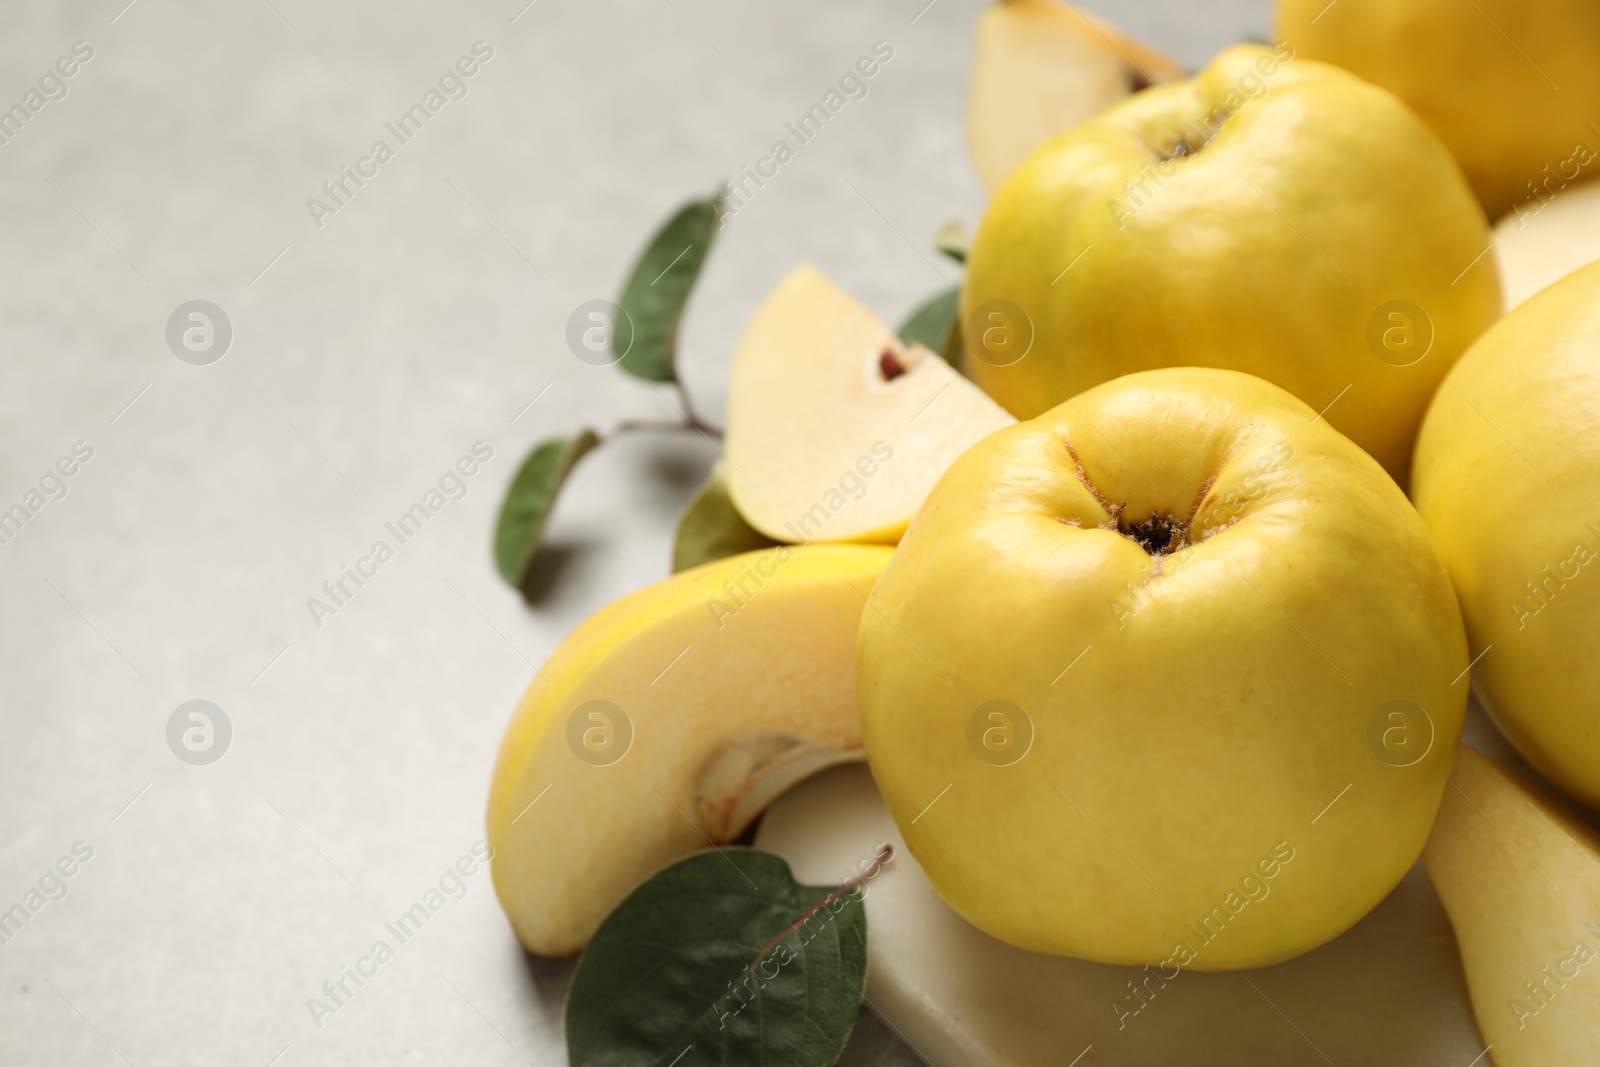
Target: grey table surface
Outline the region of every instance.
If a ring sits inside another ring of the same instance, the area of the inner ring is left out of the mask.
[[[685,0],[318,4],[308,0],[8,0],[0,43],[0,106],[43,104],[0,150],[0,508],[43,503],[0,551],[0,908],[45,902],[0,948],[0,1065],[564,1064],[559,1013],[571,965],[531,960],[518,948],[481,870],[335,1014],[315,1020],[307,1005],[480,840],[489,768],[507,717],[537,663],[590,610],[667,574],[673,520],[715,456],[707,442],[682,435],[636,435],[594,455],[561,503],[549,534],[559,562],[534,610],[494,575],[487,542],[501,492],[531,442],[582,426],[673,414],[668,393],[573,358],[564,340],[568,314],[585,300],[613,296],[642,238],[671,207],[751,163],[876,40],[890,43],[894,60],[726,227],[683,332],[684,377],[699,409],[720,420],[730,347],[757,299],[797,260],[812,260],[893,320],[952,275],[920,250],[941,222],[979,217],[984,200],[964,151],[964,100],[977,0],[773,3]],[[1194,66],[1231,41],[1269,31],[1268,1],[1099,3],[1087,5]],[[493,458],[332,615],[314,619],[307,605],[480,440]],[[307,207],[475,45],[492,52],[459,92],[331,215]],[[168,317],[193,298],[215,302],[233,328],[228,351],[208,366],[179,361],[167,344]],[[206,766],[180,761],[167,741],[174,709],[196,698],[216,703],[232,726],[225,756]],[[879,1023],[864,1018],[846,1063],[913,1063]],[[74,846],[93,855],[66,880],[47,874]],[[91,56],[58,81],[48,75],[78,41]],[[75,448],[93,455],[65,479],[49,474]]]

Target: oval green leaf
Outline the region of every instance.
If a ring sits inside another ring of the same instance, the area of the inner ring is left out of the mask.
[[[601,441],[593,430],[586,428],[575,436],[548,440],[537,445],[527,456],[510,485],[500,511],[495,533],[494,550],[497,568],[504,579],[518,589],[523,588],[546,522],[562,485],[575,464]]]
[[[863,894],[857,889],[797,885],[785,861],[772,854],[749,849],[726,848],[694,854],[662,870],[632,892],[602,924],[580,959],[565,1008],[568,1050],[571,1067],[747,1067],[757,1064],[826,1067],[838,1059],[858,1013],[865,978],[867,934]]]
[[[940,354],[953,366],[960,370],[961,339],[958,318],[961,288],[956,286],[937,294],[915,309],[899,329],[898,334],[906,344],[920,344]]]
[[[719,461],[706,482],[684,511],[678,523],[673,553],[673,573],[722,558],[780,544],[750,526],[735,508],[728,491],[724,465]]]
[[[679,323],[717,232],[721,201],[720,197],[690,201],[677,210],[649,241],[624,286],[619,304],[632,322],[632,340],[626,351],[618,354],[622,369],[637,377],[653,381],[668,382],[676,380],[676,347]]]

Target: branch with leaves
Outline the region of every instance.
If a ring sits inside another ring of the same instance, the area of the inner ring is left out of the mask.
[[[680,207],[650,239],[629,275],[619,302],[621,321],[610,325],[608,342],[618,367],[635,378],[677,386],[683,421],[625,420],[603,437],[590,427],[572,436],[550,439],[536,445],[520,466],[503,503],[494,537],[494,558],[501,577],[516,588],[526,590],[542,534],[560,490],[579,460],[604,442],[640,430],[688,430],[719,438],[722,432],[701,420],[677,376],[676,353],[681,318],[719,228],[720,197],[692,200]]]
[[[721,193],[682,204],[651,236],[629,274],[619,300],[619,320],[609,324],[607,343],[617,367],[638,379],[674,386],[681,420],[626,419],[604,434],[588,426],[573,435],[542,440],[527,454],[510,485],[493,535],[493,553],[497,569],[506,582],[527,594],[543,533],[562,487],[585,456],[607,442],[636,431],[684,431],[719,440],[723,431],[703,420],[677,375],[677,348],[683,316],[720,228]],[[744,522],[729,498],[721,463],[680,518],[671,563],[675,572],[733,554],[778,544]],[[959,369],[962,357],[958,316],[960,289],[957,285],[936,294],[917,307],[898,330],[903,340],[933,349]],[[960,223],[949,223],[934,236],[936,249],[964,264],[968,240]]]

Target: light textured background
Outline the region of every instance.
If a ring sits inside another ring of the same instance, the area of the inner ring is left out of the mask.
[[[487,541],[501,490],[532,441],[578,427],[674,413],[654,388],[572,358],[563,339],[568,313],[588,298],[613,297],[641,240],[672,206],[752,162],[877,39],[893,45],[894,60],[723,232],[682,339],[685,377],[700,409],[719,422],[731,342],[760,295],[796,261],[809,258],[895,321],[952,272],[920,251],[948,217],[975,221],[984,203],[963,148],[963,103],[976,1],[543,0],[456,4],[11,0],[0,39],[0,105],[9,105],[79,39],[95,56],[0,154],[0,509],[15,503],[78,440],[95,456],[0,554],[0,911],[14,903],[78,840],[95,849],[63,900],[49,905],[0,951],[0,1065],[558,1064],[567,965],[528,960],[514,942],[483,872],[320,1030],[304,1004],[480,838],[488,773],[502,727],[536,663],[591,609],[666,574],[673,520],[714,455],[698,438],[639,435],[591,457],[562,501],[550,533],[563,565],[534,611],[494,576]],[[304,604],[480,438],[495,459],[343,609],[316,629]],[[469,86],[319,231],[304,204],[479,39],[495,52]],[[1269,1],[1101,3],[1088,5],[1194,67],[1227,42],[1268,33]],[[169,313],[197,296],[221,304],[235,328],[231,351],[211,367],[180,363],[163,339]],[[181,764],[165,744],[168,715],[194,697],[218,702],[234,723],[232,749],[209,768]],[[877,1023],[864,1018],[847,1063],[911,1063]]]

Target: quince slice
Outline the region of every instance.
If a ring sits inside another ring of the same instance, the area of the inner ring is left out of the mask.
[[[1139,88],[1183,78],[1184,72],[1175,61],[1133,40],[1114,27],[1062,0],[999,0],[980,15],[968,101],[968,141],[974,165],[985,188],[992,194],[1023,159],[1044,141],[1091,118]]]
[[[1600,1058],[1600,907],[1600,837],[1561,804],[1473,748],[1461,746],[1425,855],[1429,872],[1453,924],[1480,1030],[1498,1067],[1588,1067]]]
[[[1554,282],[1600,258],[1600,180],[1555,192],[1548,200],[1535,198],[1516,206],[1494,225],[1493,242],[1499,265],[1505,308],[1508,312]]]
[[[771,799],[822,766],[863,757],[856,697],[855,638],[865,599],[893,550],[872,546],[782,546],[708,562],[625,597],[586,620],[554,651],[522,700],[504,737],[494,773],[487,818],[494,888],[521,942],[536,955],[561,956],[581,949],[604,918],[639,882],[661,867],[693,851],[734,841]]]
[[[982,437],[1016,420],[940,357],[920,345],[905,346],[882,320],[810,265],[798,266],[766,296],[747,326],[734,356],[726,437],[729,491],[737,511],[759,532],[783,541],[895,543],[935,482],[958,454]]]

